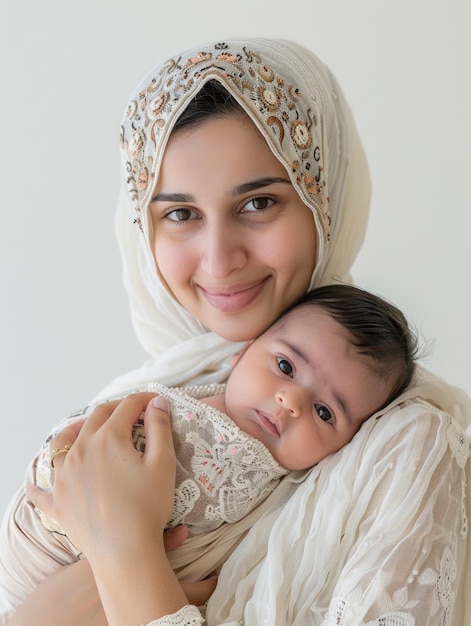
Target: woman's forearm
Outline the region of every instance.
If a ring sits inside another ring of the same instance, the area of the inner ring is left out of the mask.
[[[63,624],[69,626],[108,626],[108,622],[105,616],[92,572],[88,560],[84,559],[73,564],[65,566],[49,576],[33,591],[8,622],[8,626],[51,626],[51,624]]]
[[[101,556],[91,561],[98,589],[110,626],[140,626],[166,615],[174,613],[187,604],[188,601],[168,561],[162,540],[156,539],[153,545],[143,542],[142,551],[129,552],[125,558],[122,554],[110,553],[109,557]]]
[[[151,552],[146,549],[146,559],[135,556],[128,565],[119,559],[119,567],[110,563],[106,567],[104,560],[97,567],[96,577],[99,583],[101,594],[107,605],[108,619],[105,615],[102,604],[89,563],[85,559],[71,565],[65,566],[44,580],[26,600],[8,622],[8,626],[49,626],[60,623],[69,626],[117,626],[122,624],[139,626],[176,612],[187,603],[187,599],[175,577],[172,570],[165,576],[165,567],[166,559],[159,554],[154,562]],[[150,560],[154,563],[158,577],[147,570]],[[104,575],[99,574],[103,566]],[[124,578],[119,574],[126,571]]]

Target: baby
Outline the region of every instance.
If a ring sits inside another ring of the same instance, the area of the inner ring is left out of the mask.
[[[242,518],[269,495],[288,471],[308,469],[348,443],[366,419],[387,404],[409,384],[413,373],[416,341],[400,311],[378,297],[350,285],[332,285],[312,290],[286,312],[271,327],[255,340],[246,344],[234,358],[233,369],[226,384],[179,389],[154,383],[147,388],[169,399],[177,466],[174,512],[167,527],[185,523],[193,535],[213,530],[224,522],[234,522]],[[37,484],[48,491],[53,480],[49,446],[46,441],[37,466]],[[134,429],[135,446],[143,451],[145,443],[143,421],[139,420]],[[49,531],[62,532],[55,521],[36,511]]]

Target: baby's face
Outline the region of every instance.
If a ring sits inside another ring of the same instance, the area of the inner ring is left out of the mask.
[[[225,400],[226,411],[241,429],[264,443],[278,462],[287,469],[304,469],[314,465],[349,442],[365,419],[382,407],[389,394],[389,386],[385,380],[366,366],[353,347],[345,330],[320,307],[308,305],[296,308],[253,342],[240,356],[228,381]]]

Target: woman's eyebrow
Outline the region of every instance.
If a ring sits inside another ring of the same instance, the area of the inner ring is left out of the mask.
[[[276,183],[282,183],[291,185],[291,181],[289,179],[280,177],[263,177],[234,187],[232,191],[232,195],[238,195],[259,189],[270,185]]]
[[[152,198],[150,202],[160,201],[167,202],[190,202],[194,201],[194,197],[190,194],[165,192],[159,192]]]
[[[291,185],[291,180],[280,177],[265,177],[258,179],[241,184],[233,188],[231,194],[234,196],[243,194],[252,191],[257,190],[275,183],[282,183]],[[195,200],[194,196],[190,194],[175,192],[159,192],[152,198],[150,202],[160,201],[163,202],[194,202]]]

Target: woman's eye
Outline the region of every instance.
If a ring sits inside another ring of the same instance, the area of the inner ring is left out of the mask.
[[[165,218],[175,222],[180,222],[187,221],[193,219],[198,218],[198,213],[190,208],[184,207],[180,207],[182,208],[174,209],[165,214]]]
[[[279,369],[283,374],[290,376],[293,374],[293,368],[290,362],[286,359],[282,358],[278,358],[277,361]]]
[[[274,200],[268,197],[262,196],[253,198],[243,206],[242,212],[247,212],[262,211],[270,208],[274,205]]]
[[[326,422],[332,422],[333,418],[333,417],[330,411],[326,406],[318,404],[315,404],[315,409],[317,413],[320,418],[321,419]]]

